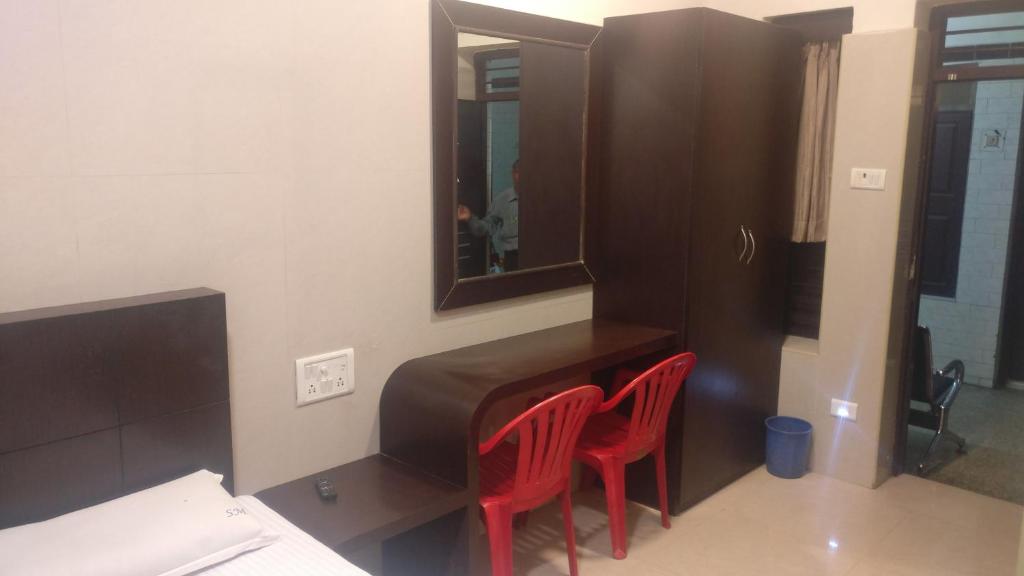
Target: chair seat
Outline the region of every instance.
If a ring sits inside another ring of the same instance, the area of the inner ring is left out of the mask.
[[[519,445],[509,442],[503,442],[489,453],[480,457],[480,485],[479,500],[480,504],[498,503],[507,504],[512,502],[519,454]],[[535,494],[531,497],[518,497],[513,506],[516,512],[531,509],[555,496],[565,488],[564,482],[533,484],[532,489]]]
[[[491,499],[507,499],[512,491],[516,476],[516,469],[518,454],[518,445],[510,442],[503,442],[489,453],[480,457],[479,467],[480,471],[480,500]]]
[[[592,455],[607,454],[622,455],[629,435],[630,419],[614,412],[607,412],[592,416],[585,425],[576,447],[575,453]]]
[[[954,384],[955,380],[936,373],[932,375],[932,390],[936,403],[941,401]],[[914,401],[930,404],[929,398],[925,397],[918,398],[916,393],[910,398]],[[926,412],[931,412],[931,406],[929,405],[928,409],[924,410]],[[911,410],[915,410],[912,404]]]
[[[478,447],[479,495],[480,510],[487,526],[492,576],[514,576],[512,538],[513,518],[517,513],[526,512],[557,496],[561,504],[567,551],[571,576],[578,575],[569,481],[572,450],[588,416],[594,412],[603,395],[600,387],[585,385],[562,392],[538,403],[510,421],[486,441],[480,442]],[[509,442],[514,437],[518,443]]]
[[[613,558],[622,559],[627,556],[627,543],[625,509],[625,466],[653,453],[663,527],[670,528],[667,485],[665,438],[668,417],[673,401],[696,361],[696,356],[691,353],[681,353],[664,360],[640,374],[618,371],[613,384],[616,390],[612,398],[602,403],[584,426],[572,457],[587,465],[581,477],[584,486],[594,474],[599,474],[604,484],[608,513]],[[630,417],[622,415],[615,410],[629,408]],[[631,406],[623,403],[626,398],[631,399]]]

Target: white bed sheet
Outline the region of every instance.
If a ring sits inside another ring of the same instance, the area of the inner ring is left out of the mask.
[[[196,573],[205,576],[370,576],[367,572],[358,568],[294,525],[252,496],[241,496],[237,499],[251,516],[255,517],[264,527],[281,535],[279,540],[263,548],[237,556],[233,559]]]

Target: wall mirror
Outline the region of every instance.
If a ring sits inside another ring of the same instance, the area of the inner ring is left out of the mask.
[[[593,282],[593,277],[584,262],[584,210],[588,176],[587,137],[590,120],[593,46],[601,28],[453,0],[435,0],[432,6],[432,81],[434,186],[435,309],[442,310]]]

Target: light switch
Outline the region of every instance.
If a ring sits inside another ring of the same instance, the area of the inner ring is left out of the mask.
[[[301,406],[338,396],[354,393],[354,352],[352,348],[342,350],[296,360],[295,369],[296,405]]]
[[[854,189],[881,190],[885,190],[885,185],[886,169],[853,168],[851,171],[851,181],[850,186]]]

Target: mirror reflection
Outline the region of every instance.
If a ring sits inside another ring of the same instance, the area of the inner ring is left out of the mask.
[[[458,223],[458,276],[465,279],[580,260],[582,131],[585,95],[585,52],[577,49],[459,32],[458,39],[457,197],[455,217]]]

